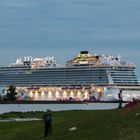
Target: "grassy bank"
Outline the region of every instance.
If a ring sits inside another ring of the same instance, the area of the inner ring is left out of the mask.
[[[126,110],[119,110],[95,111],[76,111],[54,112],[53,115],[53,134],[50,136],[46,138],[43,137],[43,121],[33,122],[0,122],[0,140],[46,140],[44,139],[53,140],[139,140],[140,138],[140,116],[135,114],[140,112],[139,106],[138,108],[133,111],[131,111],[127,116],[126,114]],[[16,114],[12,113],[10,114],[6,114],[0,115],[0,118],[7,118],[20,117],[22,118],[35,117],[39,118],[43,116],[43,113],[23,113],[25,114],[18,113]],[[69,128],[73,127],[77,127],[77,130],[73,131],[69,131]]]

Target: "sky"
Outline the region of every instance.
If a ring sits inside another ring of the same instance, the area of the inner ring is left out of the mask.
[[[45,57],[46,56],[55,56],[57,61],[62,64],[64,64],[66,60],[70,59],[74,57],[82,50],[87,50],[92,53],[101,54],[111,54],[116,56],[121,55],[123,60],[134,63],[138,66],[136,70],[140,80],[140,63],[139,59],[140,53],[140,0],[0,0],[0,65],[5,65],[14,62],[18,57],[23,56]]]

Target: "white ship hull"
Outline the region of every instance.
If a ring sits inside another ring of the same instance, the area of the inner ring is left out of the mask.
[[[133,87],[129,86],[131,87],[125,86],[127,87],[122,86],[118,87],[120,86],[116,87],[111,87],[108,91],[108,93],[105,93],[103,101],[117,101],[118,99],[118,95],[120,88],[122,91],[122,95],[123,101],[131,101],[134,99],[132,98],[139,99],[140,99],[140,86]]]

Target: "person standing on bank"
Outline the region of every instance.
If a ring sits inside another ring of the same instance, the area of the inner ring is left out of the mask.
[[[51,110],[47,110],[45,115],[44,116],[44,122],[45,126],[44,133],[44,137],[46,137],[50,134],[52,134],[52,126],[51,122],[52,124],[52,119]]]
[[[121,109],[122,107],[123,100],[122,97],[122,90],[120,90],[119,94],[118,92],[119,103],[119,107],[117,108]]]

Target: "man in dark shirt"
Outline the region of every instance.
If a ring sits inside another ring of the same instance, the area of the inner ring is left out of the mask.
[[[121,109],[122,107],[123,100],[122,97],[122,90],[120,90],[119,94],[118,92],[119,103],[119,107],[117,108]]]
[[[45,137],[49,135],[50,134],[52,134],[52,126],[51,122],[52,124],[52,119],[51,110],[47,110],[46,114],[44,116],[44,122],[45,126],[44,135]]]

